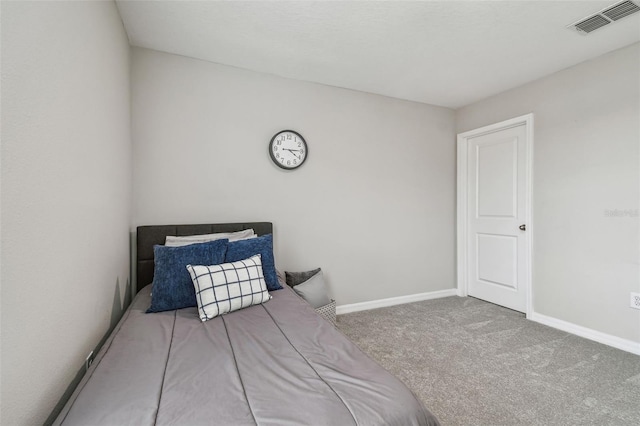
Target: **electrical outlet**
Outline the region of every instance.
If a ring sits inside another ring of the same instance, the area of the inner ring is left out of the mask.
[[[632,291],[630,299],[630,307],[632,308],[639,309],[640,311],[640,293],[633,293]]]
[[[94,358],[94,353],[95,352],[91,351],[85,360],[85,371],[87,371],[93,362]]]

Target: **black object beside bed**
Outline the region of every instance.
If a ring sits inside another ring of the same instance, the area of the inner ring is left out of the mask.
[[[138,228],[137,245],[138,255],[137,296],[98,354],[96,359],[54,424],[62,425],[163,424],[195,425],[204,424],[233,425],[438,425],[437,421],[404,384],[373,361],[284,284],[283,289],[271,292],[272,300],[201,322],[195,307],[150,314],[145,314],[150,302],[150,283],[153,277],[153,244],[163,244],[167,235],[192,235],[239,231],[251,228],[259,235],[272,233],[272,224],[267,222],[252,223],[193,225],[147,226]]]

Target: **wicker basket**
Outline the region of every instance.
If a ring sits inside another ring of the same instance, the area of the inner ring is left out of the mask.
[[[315,309],[315,311],[319,314],[325,319],[331,323],[335,326],[336,324],[336,301],[332,299],[330,303]]]

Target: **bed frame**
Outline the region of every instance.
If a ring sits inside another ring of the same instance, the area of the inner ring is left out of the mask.
[[[248,229],[253,229],[258,236],[273,233],[273,226],[271,222],[247,222],[245,223],[203,224],[171,225],[161,225],[141,226],[137,227],[137,268],[136,293],[152,282],[154,271],[154,256],[153,245],[164,245],[166,236],[181,236],[205,234],[242,231]]]

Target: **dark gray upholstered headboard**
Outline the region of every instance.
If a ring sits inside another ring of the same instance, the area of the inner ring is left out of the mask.
[[[136,292],[140,291],[144,287],[151,283],[153,279],[154,267],[154,256],[153,245],[164,245],[166,236],[181,236],[240,231],[247,229],[254,229],[255,233],[259,236],[272,233],[273,226],[271,222],[250,222],[246,223],[205,224],[185,225],[163,225],[141,226],[137,227],[137,269]]]

